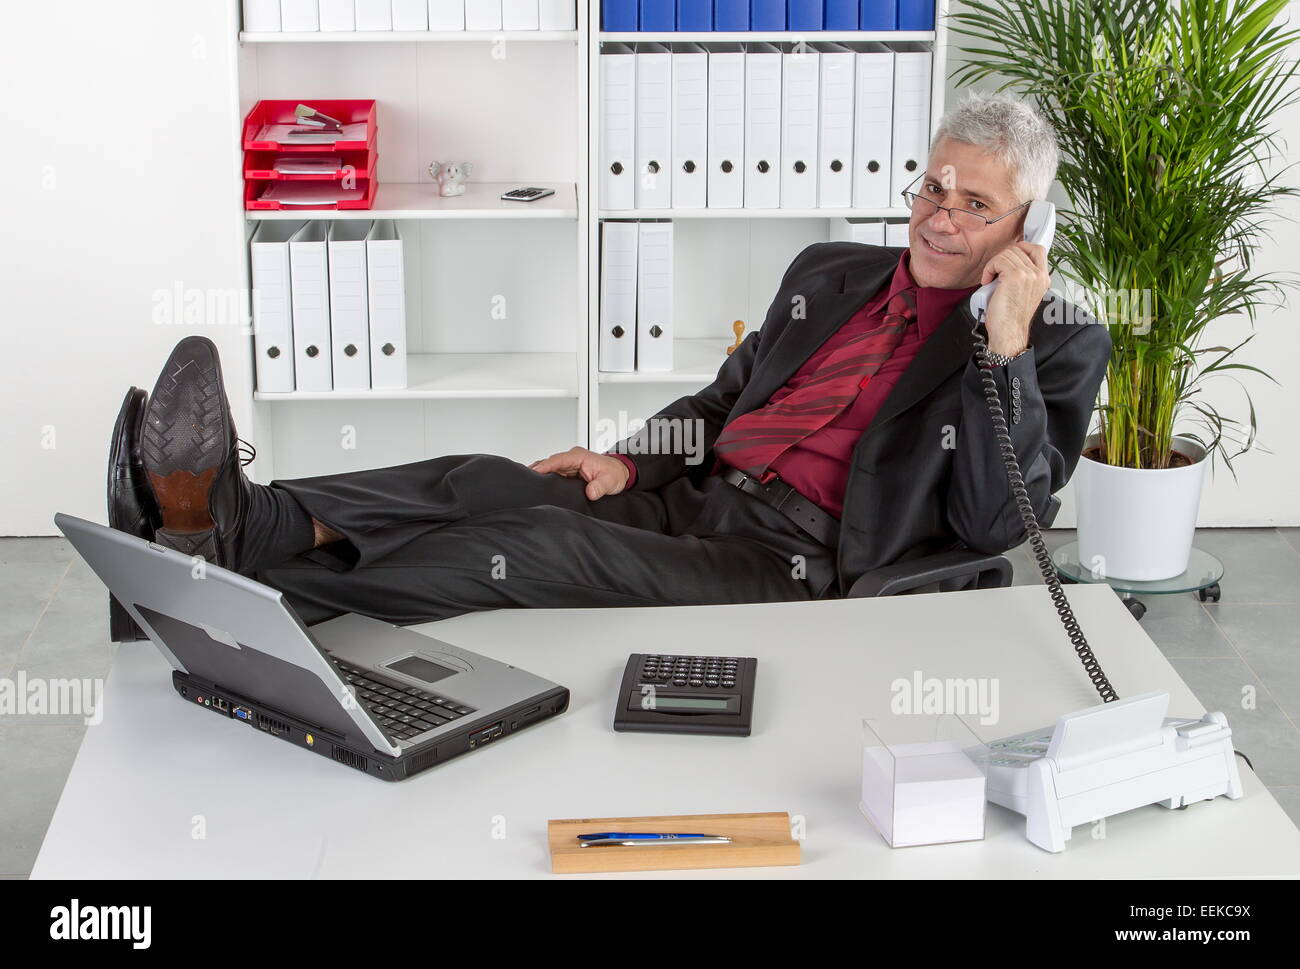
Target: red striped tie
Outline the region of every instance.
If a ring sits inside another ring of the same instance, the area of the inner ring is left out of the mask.
[[[860,391],[899,345],[907,326],[916,319],[916,288],[901,290],[890,301],[882,324],[867,332],[852,337],[830,354],[804,383],[785,397],[735,419],[724,428],[715,443],[715,452],[724,462],[760,479],[775,460],[788,449],[832,421],[854,401]]]

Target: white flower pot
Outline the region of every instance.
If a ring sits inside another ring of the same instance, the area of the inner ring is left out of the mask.
[[[1184,467],[1148,470],[1114,467],[1081,456],[1072,479],[1076,495],[1078,551],[1080,562],[1101,576],[1136,581],[1152,581],[1175,577],[1186,571],[1194,535],[1205,468],[1206,450],[1188,438],[1174,437],[1172,449],[1188,457],[1193,463]],[[1084,442],[1084,451],[1097,445],[1101,437],[1095,433]]]

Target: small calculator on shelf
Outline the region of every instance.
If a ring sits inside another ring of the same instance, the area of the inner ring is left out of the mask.
[[[632,654],[626,665],[617,703],[613,726],[616,731],[707,734],[749,736],[751,731],[756,663],[755,658],[727,656],[685,656],[673,654]]]
[[[500,196],[501,200],[530,202],[555,194],[553,189],[538,187],[525,187],[507,191]]]

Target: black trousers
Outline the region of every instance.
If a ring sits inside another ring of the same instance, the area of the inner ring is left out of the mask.
[[[262,539],[258,567],[244,570],[283,592],[308,624],[350,611],[403,625],[436,620],[472,611],[509,607],[597,607],[709,604],[814,599],[825,595],[835,579],[835,552],[809,536],[772,507],[711,475],[697,485],[684,476],[656,491],[633,491],[588,502],[583,478],[538,473],[504,457],[480,454],[449,456],[394,467],[271,483],[275,500],[256,503],[244,528]],[[286,523],[286,508],[310,516],[344,536],[344,540],[313,550],[291,546],[309,532],[306,518]]]

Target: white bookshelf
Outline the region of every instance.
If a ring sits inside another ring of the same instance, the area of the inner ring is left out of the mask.
[[[597,380],[601,383],[667,384],[674,383],[685,383],[701,386],[713,381],[721,361],[725,359],[727,348],[734,344],[734,337],[732,341],[707,338],[687,338],[676,340],[674,344],[674,369],[664,372],[611,372],[597,371]]]
[[[488,31],[361,31],[259,32],[239,31],[240,43],[306,43],[310,44],[333,43],[518,43],[579,43],[581,39],[580,31],[550,31],[532,30]]]
[[[750,42],[791,43],[808,42],[920,44],[932,52],[930,123],[932,132],[943,114],[947,37],[944,21],[949,0],[937,0],[936,29],[925,31],[603,32],[597,2],[588,11],[588,156],[586,179],[594,201],[587,218],[587,300],[591,317],[587,351],[591,447],[611,445],[611,428],[631,427],[671,401],[711,384],[735,339],[731,324],[738,319],[746,321],[746,335],[762,322],[786,267],[807,244],[829,239],[831,220],[847,218],[907,219],[910,212],[901,205],[884,208],[753,209],[731,208],[603,209],[599,199],[599,57],[603,43],[696,43],[704,46]],[[598,369],[600,222],[606,219],[671,219],[674,223],[674,368],[666,373],[603,372]]]
[[[831,219],[908,217],[906,208],[601,210],[597,199],[600,49],[603,43],[861,42],[923,44],[934,53],[931,92],[931,129],[942,115],[947,38],[943,22],[948,0],[939,0],[935,31],[685,32],[606,33],[600,30],[599,0],[577,0],[577,30],[265,33],[234,32],[238,69],[232,92],[235,138],[243,116],[259,98],[374,98],[379,102],[378,185],[374,209],[244,211],[246,226],[277,219],[395,219],[406,243],[409,382],[403,390],[251,393],[258,480],[390,464],[450,453],[489,451],[529,461],[577,443],[600,447],[611,432],[712,381],[735,339],[731,322],[744,319],[748,332],[760,324],[786,266],[805,245],[829,238]],[[676,339],[673,370],[663,373],[606,373],[598,370],[599,228],[602,219],[673,219]],[[433,159],[475,163],[464,197],[441,198],[426,171]],[[502,202],[501,192],[524,184],[555,188],[555,195],[532,203]],[[356,449],[338,453],[332,444],[355,430]],[[498,297],[511,309],[500,319],[488,309]],[[240,25],[239,0],[229,0],[235,26]]]
[[[529,461],[587,439],[588,385],[586,92],[588,0],[579,0],[574,31],[234,32],[237,72],[231,97],[237,126],[258,99],[373,98],[378,102],[377,189],[373,208],[362,210],[243,210],[246,227],[273,220],[395,220],[404,240],[409,381],[404,389],[276,393],[250,392],[258,460],[249,468],[260,481],[413,461],[446,453],[487,451]],[[465,195],[444,199],[426,170],[432,160],[473,162]],[[527,204],[501,200],[502,192],[527,185],[554,188],[554,195]],[[229,0],[236,29],[241,25],[239,0]]]
[[[786,208],[754,209],[736,208],[705,208],[636,209],[628,210],[600,210],[599,219],[735,219],[846,218],[908,218],[910,212],[905,208],[839,208],[794,209]]]
[[[502,193],[519,186],[518,182],[467,182],[464,196],[441,197],[434,183],[391,183],[380,181],[372,209],[302,210],[289,208],[277,210],[253,210],[246,213],[249,220],[352,219],[506,219],[512,220],[551,219],[578,220],[577,187],[575,183],[529,183],[534,186],[554,189],[556,194],[531,202],[506,201],[499,198]]]
[[[432,400],[515,399],[544,398],[577,399],[576,353],[504,353],[417,353],[408,356],[408,386],[404,389],[270,393],[255,392],[254,397],[258,401],[400,400],[409,399]]]

